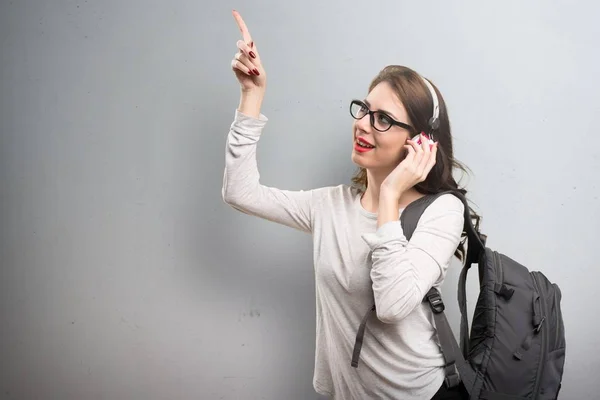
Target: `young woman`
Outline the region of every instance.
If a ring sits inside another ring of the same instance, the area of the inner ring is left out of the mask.
[[[350,111],[354,121],[351,138],[352,160],[361,168],[351,184],[304,191],[290,191],[264,186],[259,181],[256,158],[256,147],[267,119],[260,111],[266,88],[266,74],[257,49],[240,15],[233,11],[244,39],[237,42],[238,50],[231,66],[241,86],[241,100],[227,138],[226,161],[222,193],[225,202],[240,211],[310,233],[313,237],[316,286],[316,357],[313,384],[318,393],[337,399],[457,399],[466,397],[463,385],[448,390],[444,384],[444,358],[438,343],[432,312],[422,300],[430,288],[441,286],[453,256],[462,256],[463,250],[464,207],[461,201],[452,195],[442,195],[430,205],[421,218],[411,240],[407,241],[399,221],[400,214],[407,205],[425,195],[458,188],[452,172],[459,165],[453,158],[452,138],[445,104],[440,94],[431,83],[409,68],[390,65],[381,71],[371,84],[366,99],[351,101]],[[353,368],[350,363],[358,327],[364,315],[374,303],[377,315],[367,326],[359,368]]]

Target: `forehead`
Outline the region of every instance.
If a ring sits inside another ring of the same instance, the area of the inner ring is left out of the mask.
[[[407,116],[406,109],[396,93],[387,82],[381,82],[370,92],[365,100],[367,101],[370,108],[374,110],[385,111],[397,120],[401,121],[406,120]]]

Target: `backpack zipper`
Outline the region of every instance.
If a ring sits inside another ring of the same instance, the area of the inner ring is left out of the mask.
[[[541,321],[540,325],[542,325],[540,334],[541,334],[542,347],[541,351],[539,368],[538,368],[535,386],[534,391],[535,399],[539,399],[539,389],[541,377],[543,371],[545,367],[545,361],[547,350],[547,324],[544,324],[544,321],[547,315],[546,304],[545,300],[546,300],[545,294],[540,285],[537,278],[535,272],[531,273],[535,289],[540,296],[540,302],[542,313]]]

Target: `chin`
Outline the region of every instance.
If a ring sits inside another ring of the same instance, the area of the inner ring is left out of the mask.
[[[359,154],[358,154],[353,150],[352,152],[351,159],[353,163],[359,167],[364,168],[370,168],[372,167],[371,163],[367,162],[364,162],[368,160],[366,160]]]
[[[358,154],[354,151],[352,151],[351,159],[354,164],[360,168],[367,169],[373,171],[390,171],[394,169],[402,160],[395,160],[389,163],[382,163],[372,159],[368,159]]]
[[[358,155],[357,155],[356,151],[352,150],[351,155],[351,159],[353,163],[360,167],[363,167],[362,162],[360,162],[364,160],[360,160],[360,156]]]

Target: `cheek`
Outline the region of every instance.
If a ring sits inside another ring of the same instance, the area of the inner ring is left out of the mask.
[[[393,167],[399,164],[405,157],[405,153],[403,147],[398,145],[397,142],[393,144],[379,144],[377,147],[377,158],[382,165],[392,166]]]
[[[380,140],[377,144],[379,149],[388,156],[392,158],[399,159],[403,159],[405,155],[406,151],[404,147],[407,143],[408,135],[403,135],[402,137],[388,138]]]

